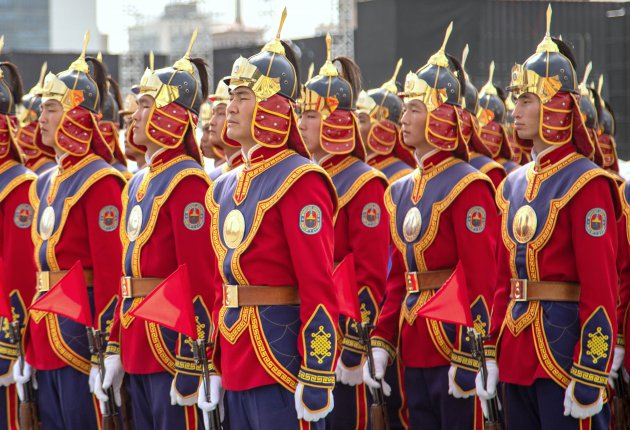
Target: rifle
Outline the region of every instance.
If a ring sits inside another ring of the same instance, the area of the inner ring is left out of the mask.
[[[202,364],[203,381],[204,383],[206,401],[210,402],[210,395],[209,391],[210,387],[210,380],[209,369],[206,352],[206,341],[203,339],[197,339],[193,344],[194,360],[197,365]],[[209,417],[210,430],[221,430],[222,428],[220,413],[220,407],[218,406],[209,413]],[[208,414],[206,411],[204,414]]]
[[[389,422],[383,389],[381,387],[377,388],[370,388],[373,395],[373,402],[370,408],[370,419],[373,430],[390,430]],[[375,371],[373,354],[369,334],[373,326],[367,322],[361,322],[358,326],[359,330],[360,342],[366,346],[367,354],[367,362],[369,371],[371,378],[375,380]]]
[[[105,340],[105,334],[103,331],[97,330],[91,327],[86,327],[90,352],[97,357],[97,361],[101,379],[101,383],[104,379],[105,373],[104,356],[105,352],[104,348]],[[105,404],[105,411],[102,411],[102,430],[120,430],[120,422],[118,408],[115,401],[114,389],[112,385],[107,391],[108,400]]]
[[[38,411],[32,378],[23,385],[24,394],[24,398],[20,400],[19,411],[19,428],[25,430],[38,430],[42,427],[39,420]],[[21,326],[19,321],[15,320],[9,324],[11,342],[17,345],[17,355],[21,367],[20,372],[22,375],[24,367],[24,353],[21,336]]]
[[[622,378],[623,378],[621,369],[620,368],[618,377],[614,381],[614,385],[615,395],[613,399],[613,411],[614,421],[613,426],[614,430],[630,430],[630,421],[628,415],[629,411],[628,406],[629,399],[626,385]]]
[[[480,372],[483,385],[486,387],[488,375],[485,354],[483,346],[483,341],[484,339],[475,329],[469,328],[468,333],[471,343],[471,350],[472,354],[480,363]],[[502,430],[503,428],[500,418],[498,400],[496,396],[495,397],[487,401],[488,411],[488,416],[484,421],[484,430]]]

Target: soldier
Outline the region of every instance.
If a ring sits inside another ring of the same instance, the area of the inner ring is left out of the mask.
[[[202,167],[202,157],[195,138],[199,109],[208,94],[206,64],[201,58],[189,58],[196,35],[195,31],[186,54],[172,66],[156,70],[146,69],[139,85],[132,89],[138,96],[138,107],[133,117],[133,144],[145,146],[148,166],[135,174],[124,190],[121,229],[123,249],[123,274],[118,308],[108,344],[102,389],[99,376],[95,384],[97,396],[102,403],[108,401],[106,391],[111,386],[119,400],[123,374],[127,373],[132,419],[135,428],[159,430],[186,428],[195,429],[202,425],[194,406],[202,372],[201,366],[194,363],[192,341],[184,336],[150,322],[135,319],[130,313],[156,287],[183,263],[189,267],[198,336],[207,340],[213,331],[209,310],[212,305],[216,261],[208,239],[210,222],[203,204],[209,181]]]
[[[486,387],[477,379],[477,390],[481,398],[487,399],[495,395],[498,376],[505,384],[506,422],[510,429],[552,428],[573,429],[584,428],[607,429],[610,421],[609,407],[604,396],[617,328],[615,310],[617,291],[616,269],[618,194],[613,178],[588,159],[593,153],[593,145],[581,119],[577,83],[572,53],[564,43],[551,38],[549,32],[551,12],[550,6],[547,13],[547,33],[534,54],[522,65],[514,66],[509,89],[517,99],[514,114],[517,144],[525,148],[533,148],[534,161],[510,174],[497,191],[497,202],[501,210],[503,246],[499,250],[499,279],[494,301],[490,337],[487,347],[490,358],[487,363],[488,381]]]
[[[241,144],[246,165],[219,176],[207,194],[206,204],[212,216],[211,239],[219,261],[222,289],[217,291],[214,313],[218,320],[212,359],[217,374],[211,377],[209,392],[212,398],[207,403],[205,386],[200,389],[198,405],[203,410],[212,410],[219,402],[220,386],[224,387],[231,429],[324,429],[324,417],[333,409],[338,317],[337,302],[332,281],[333,247],[333,220],[336,210],[335,192],[324,170],[308,160],[309,155],[298,130],[293,106],[299,90],[299,83],[290,48],[280,41],[280,31],[286,16],[285,8],[276,39],[267,43],[259,53],[249,58],[238,57],[227,80],[231,100],[227,107],[227,136]]]
[[[356,103],[361,134],[361,138],[365,145],[367,156],[366,163],[375,169],[383,172],[390,183],[410,173],[417,164],[411,149],[405,147],[400,136],[400,121],[403,106],[398,94],[398,89],[396,83],[396,78],[402,64],[402,59],[399,59],[393,77],[378,88],[360,92]]]
[[[33,219],[34,211],[28,199],[28,191],[36,176],[23,165],[23,160],[14,137],[17,127],[15,108],[22,96],[22,85],[16,66],[8,62],[1,62],[0,67],[0,223],[2,233],[0,237],[0,279],[2,300],[9,302],[13,321],[17,321],[22,326],[26,322],[27,307],[33,297],[35,281],[35,264],[33,256],[33,244],[30,237],[30,229]],[[14,429],[18,427],[18,418],[17,397],[11,367],[16,360],[18,347],[10,338],[10,321],[3,317],[0,322],[2,329],[0,333],[0,406],[0,429]]]
[[[498,228],[497,211],[493,199],[493,185],[487,177],[467,163],[468,154],[457,109],[464,82],[458,80],[452,71],[444,50],[452,25],[448,29],[442,46],[416,74],[411,72],[407,76],[403,93],[405,109],[402,119],[402,133],[405,144],[414,147],[420,165],[415,172],[392,184],[385,194],[385,204],[390,215],[391,234],[395,245],[392,267],[387,283],[386,298],[371,339],[374,354],[375,380],[364,370],[364,379],[368,385],[378,388],[388,363],[392,363],[398,350],[404,367],[404,384],[411,428],[452,429],[474,428],[481,424],[475,394],[474,380],[478,365],[472,357],[466,331],[459,326],[417,316],[417,312],[435,293],[453,273],[456,266],[461,266],[465,279],[465,287],[476,329],[483,335],[487,329],[495,280],[496,232]]]
[[[601,95],[603,84],[603,75],[600,74],[597,91],[591,90],[594,97],[594,103],[597,110],[598,121],[599,125],[598,138],[597,142],[602,156],[602,167],[615,177],[618,182],[625,182],[619,175],[619,165],[615,139],[616,127],[615,116],[611,106]]]
[[[121,93],[117,82],[111,76],[107,76],[107,91],[101,112],[102,116],[99,122],[99,126],[101,133],[105,139],[113,155],[112,159],[110,163],[115,168],[128,180],[134,175],[127,169],[127,161],[121,149],[119,140],[121,121],[119,112],[123,105]]]
[[[124,104],[124,108],[119,111],[123,123],[125,139],[124,146],[124,152],[125,158],[134,162],[135,162],[137,167],[135,171],[136,172],[146,167],[146,158],[145,160],[146,147],[142,145],[138,145],[134,143],[133,135],[134,121],[131,116],[137,111],[137,106],[136,96],[132,94],[128,94],[125,98]]]
[[[480,127],[476,115],[478,111],[479,102],[479,94],[477,89],[472,83],[464,68],[469,52],[468,45],[466,45],[462,54],[462,63],[447,53],[452,72],[456,74],[460,80],[464,80],[465,84],[462,88],[461,107],[457,109],[458,116],[462,127],[461,133],[466,143],[469,153],[469,163],[478,170],[488,176],[496,189],[507,174],[504,167],[498,162],[493,159],[494,155],[492,150],[486,144],[482,139],[480,135]]]
[[[530,152],[516,144],[514,136],[515,132],[514,127],[514,121],[513,112],[515,108],[515,104],[510,94],[504,100],[506,108],[506,121],[505,126],[507,139],[513,155],[512,160],[514,162],[521,166],[526,164],[531,161]]]
[[[36,85],[25,95],[22,98],[21,106],[18,107],[19,127],[16,138],[17,142],[24,154],[26,167],[39,175],[56,166],[55,153],[53,149],[43,144],[38,123],[39,116],[41,112],[41,90],[48,64],[44,63],[41,70],[40,77]]]
[[[306,83],[299,128],[313,159],[327,171],[331,178],[339,199],[339,211],[334,224],[335,237],[334,256],[335,265],[339,263],[350,253],[354,254],[356,286],[363,322],[374,323],[378,314],[384,291],[387,273],[389,235],[387,215],[384,210],[383,195],[388,183],[385,175],[365,163],[365,151],[354,112],[355,108],[355,95],[360,87],[360,72],[358,66],[346,57],[337,58],[343,68],[341,77],[330,58],[330,35],[326,39],[329,56],[317,75]],[[367,414],[368,408],[366,387],[363,383],[362,368],[365,356],[365,346],[361,344],[357,324],[362,323],[342,316],[340,326],[343,337],[340,357],[336,368],[337,382],[334,392],[336,408],[327,419],[329,428],[349,428],[366,429],[368,424]],[[397,129],[392,127],[393,132],[397,135]]]
[[[211,171],[209,175],[212,181],[222,174],[236,168],[244,163],[244,159],[240,149],[242,148],[239,143],[229,138],[226,133],[226,107],[229,100],[229,89],[223,80],[218,83],[216,93],[209,97],[209,106],[211,110],[211,114],[206,124],[204,124],[204,135],[207,133],[205,144],[203,138],[201,149],[204,154],[208,154],[215,147],[217,147],[224,153],[225,163]]]
[[[83,51],[67,70],[55,75],[49,72],[43,84],[39,124],[44,145],[54,148],[59,166],[40,175],[30,188],[29,198],[37,216],[32,228],[32,236],[35,246],[34,254],[37,266],[37,291],[34,301],[47,293],[78,260],[83,266],[95,328],[106,332],[113,318],[120,273],[120,238],[117,232],[121,204],[120,195],[125,179],[105,161],[111,159],[111,153],[98,128],[97,116],[105,89],[105,68],[96,58],[84,57],[88,39],[86,34]],[[25,340],[25,362],[12,368],[19,391],[37,370],[37,398],[41,420],[47,428],[64,429],[99,429],[98,412],[88,386],[98,369],[92,363],[85,326],[61,315],[31,310]]]
[[[201,105],[200,112],[200,122],[202,131],[202,135],[200,141],[200,145],[203,156],[212,160],[213,160],[213,164],[208,172],[210,174],[220,167],[225,163],[225,155],[222,147],[215,143],[211,143],[210,128],[210,121],[213,115],[213,101],[209,99]],[[216,174],[220,173],[220,170],[217,170]]]

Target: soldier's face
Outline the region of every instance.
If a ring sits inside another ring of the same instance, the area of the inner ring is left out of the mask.
[[[358,114],[359,124],[359,128],[362,139],[366,146],[367,148],[367,141],[369,133],[371,126],[371,121],[369,115],[366,113],[362,112]]]
[[[204,124],[202,128],[202,136],[200,140],[200,148],[202,153],[204,157],[213,159],[217,157],[212,150],[212,145],[210,141],[210,124]]]
[[[39,118],[39,123],[42,136],[42,143],[49,147],[55,148],[55,134],[63,116],[64,112],[61,103],[55,100],[48,100],[41,105],[41,114]]]
[[[209,140],[211,144],[216,145],[222,147],[224,146],[223,142],[221,138],[221,134],[226,120],[226,104],[219,104],[212,108],[212,115],[210,119],[209,126],[208,130]]]
[[[230,92],[230,101],[227,107],[227,134],[229,138],[241,143],[244,149],[249,149],[248,146],[253,145],[252,126],[253,116],[256,104],[256,100],[254,92],[250,89],[246,87],[238,87]]]
[[[531,93],[525,93],[517,99],[515,108],[513,112],[514,122],[514,127],[520,139],[529,140],[537,138],[539,134],[540,116],[540,99],[535,95]]]
[[[298,123],[298,127],[307,148],[311,154],[315,154],[321,151],[320,142],[320,134],[322,117],[319,112],[313,110],[309,110],[302,113]]]
[[[404,111],[401,121],[402,136],[405,144],[409,146],[417,149],[427,144],[425,135],[425,131],[427,119],[427,110],[425,105],[419,100],[413,100],[406,103],[405,102]]]
[[[150,95],[144,95],[139,98],[137,109],[131,118],[134,120],[133,129],[133,134],[134,142],[138,145],[142,145],[148,148],[155,144],[148,139],[146,132],[146,127],[151,115],[152,108],[155,102],[155,100]]]

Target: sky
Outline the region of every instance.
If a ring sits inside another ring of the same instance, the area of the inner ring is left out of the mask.
[[[334,7],[338,0],[318,0],[314,1],[294,0],[242,0],[242,7],[243,23],[247,26],[268,28],[268,38],[276,31],[282,9],[286,4],[288,15],[283,30],[283,38],[297,38],[313,36],[318,25],[330,23],[337,19]],[[97,0],[97,14],[98,26],[101,32],[109,35],[109,53],[122,53],[128,49],[127,28],[135,23],[134,13],[138,13],[148,17],[157,17],[162,13],[164,6],[174,0]],[[235,12],[235,0],[199,0],[200,8],[205,11],[212,11],[213,21],[218,24],[229,23],[234,20]]]

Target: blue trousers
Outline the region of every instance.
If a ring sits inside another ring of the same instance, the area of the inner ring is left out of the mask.
[[[454,430],[470,430],[475,428],[475,396],[467,399],[457,399],[448,394],[448,375],[449,365],[429,368],[415,368],[405,367],[404,372],[404,384],[409,414],[409,429]]]
[[[43,430],[99,430],[99,408],[98,403],[94,397],[89,391],[88,380],[88,375],[84,374],[69,366],[53,370],[38,370],[36,376],[38,387],[36,391],[39,415]]]
[[[18,415],[18,401],[16,387],[14,383],[8,387],[0,387],[0,430],[16,430],[19,428]]]
[[[170,389],[173,376],[165,372],[150,374],[129,374],[127,389],[131,400],[131,412],[134,429],[151,430],[172,430],[177,429],[188,430],[203,429],[203,422],[196,405],[185,407],[170,405]]]
[[[226,417],[223,423],[224,430],[322,430],[326,427],[323,419],[313,423],[298,421],[295,407],[294,394],[279,384],[273,384],[242,391],[226,391],[224,400],[226,404]]]
[[[611,415],[608,403],[604,405],[602,411],[590,419],[580,420],[564,416],[564,401],[565,389],[550,379],[537,379],[533,385],[525,386],[510,384],[505,384],[505,396],[504,413],[506,418],[507,426],[510,430],[528,429],[555,430],[581,430],[585,429],[596,430],[605,430],[609,428]]]
[[[407,418],[406,416],[407,412],[406,404],[403,404],[403,386],[401,377],[404,373],[404,369],[398,358],[397,358],[393,365],[387,367],[384,379],[390,386],[392,390],[390,396],[386,398],[386,404],[389,420],[390,430],[402,430],[406,428],[403,422],[406,422]]]
[[[333,392],[335,405],[333,410],[326,418],[326,430],[343,430],[347,429],[360,430],[364,430],[370,428],[369,423],[369,406],[372,402],[370,393],[366,385],[362,384],[355,386],[351,386],[340,383],[336,383]]]

